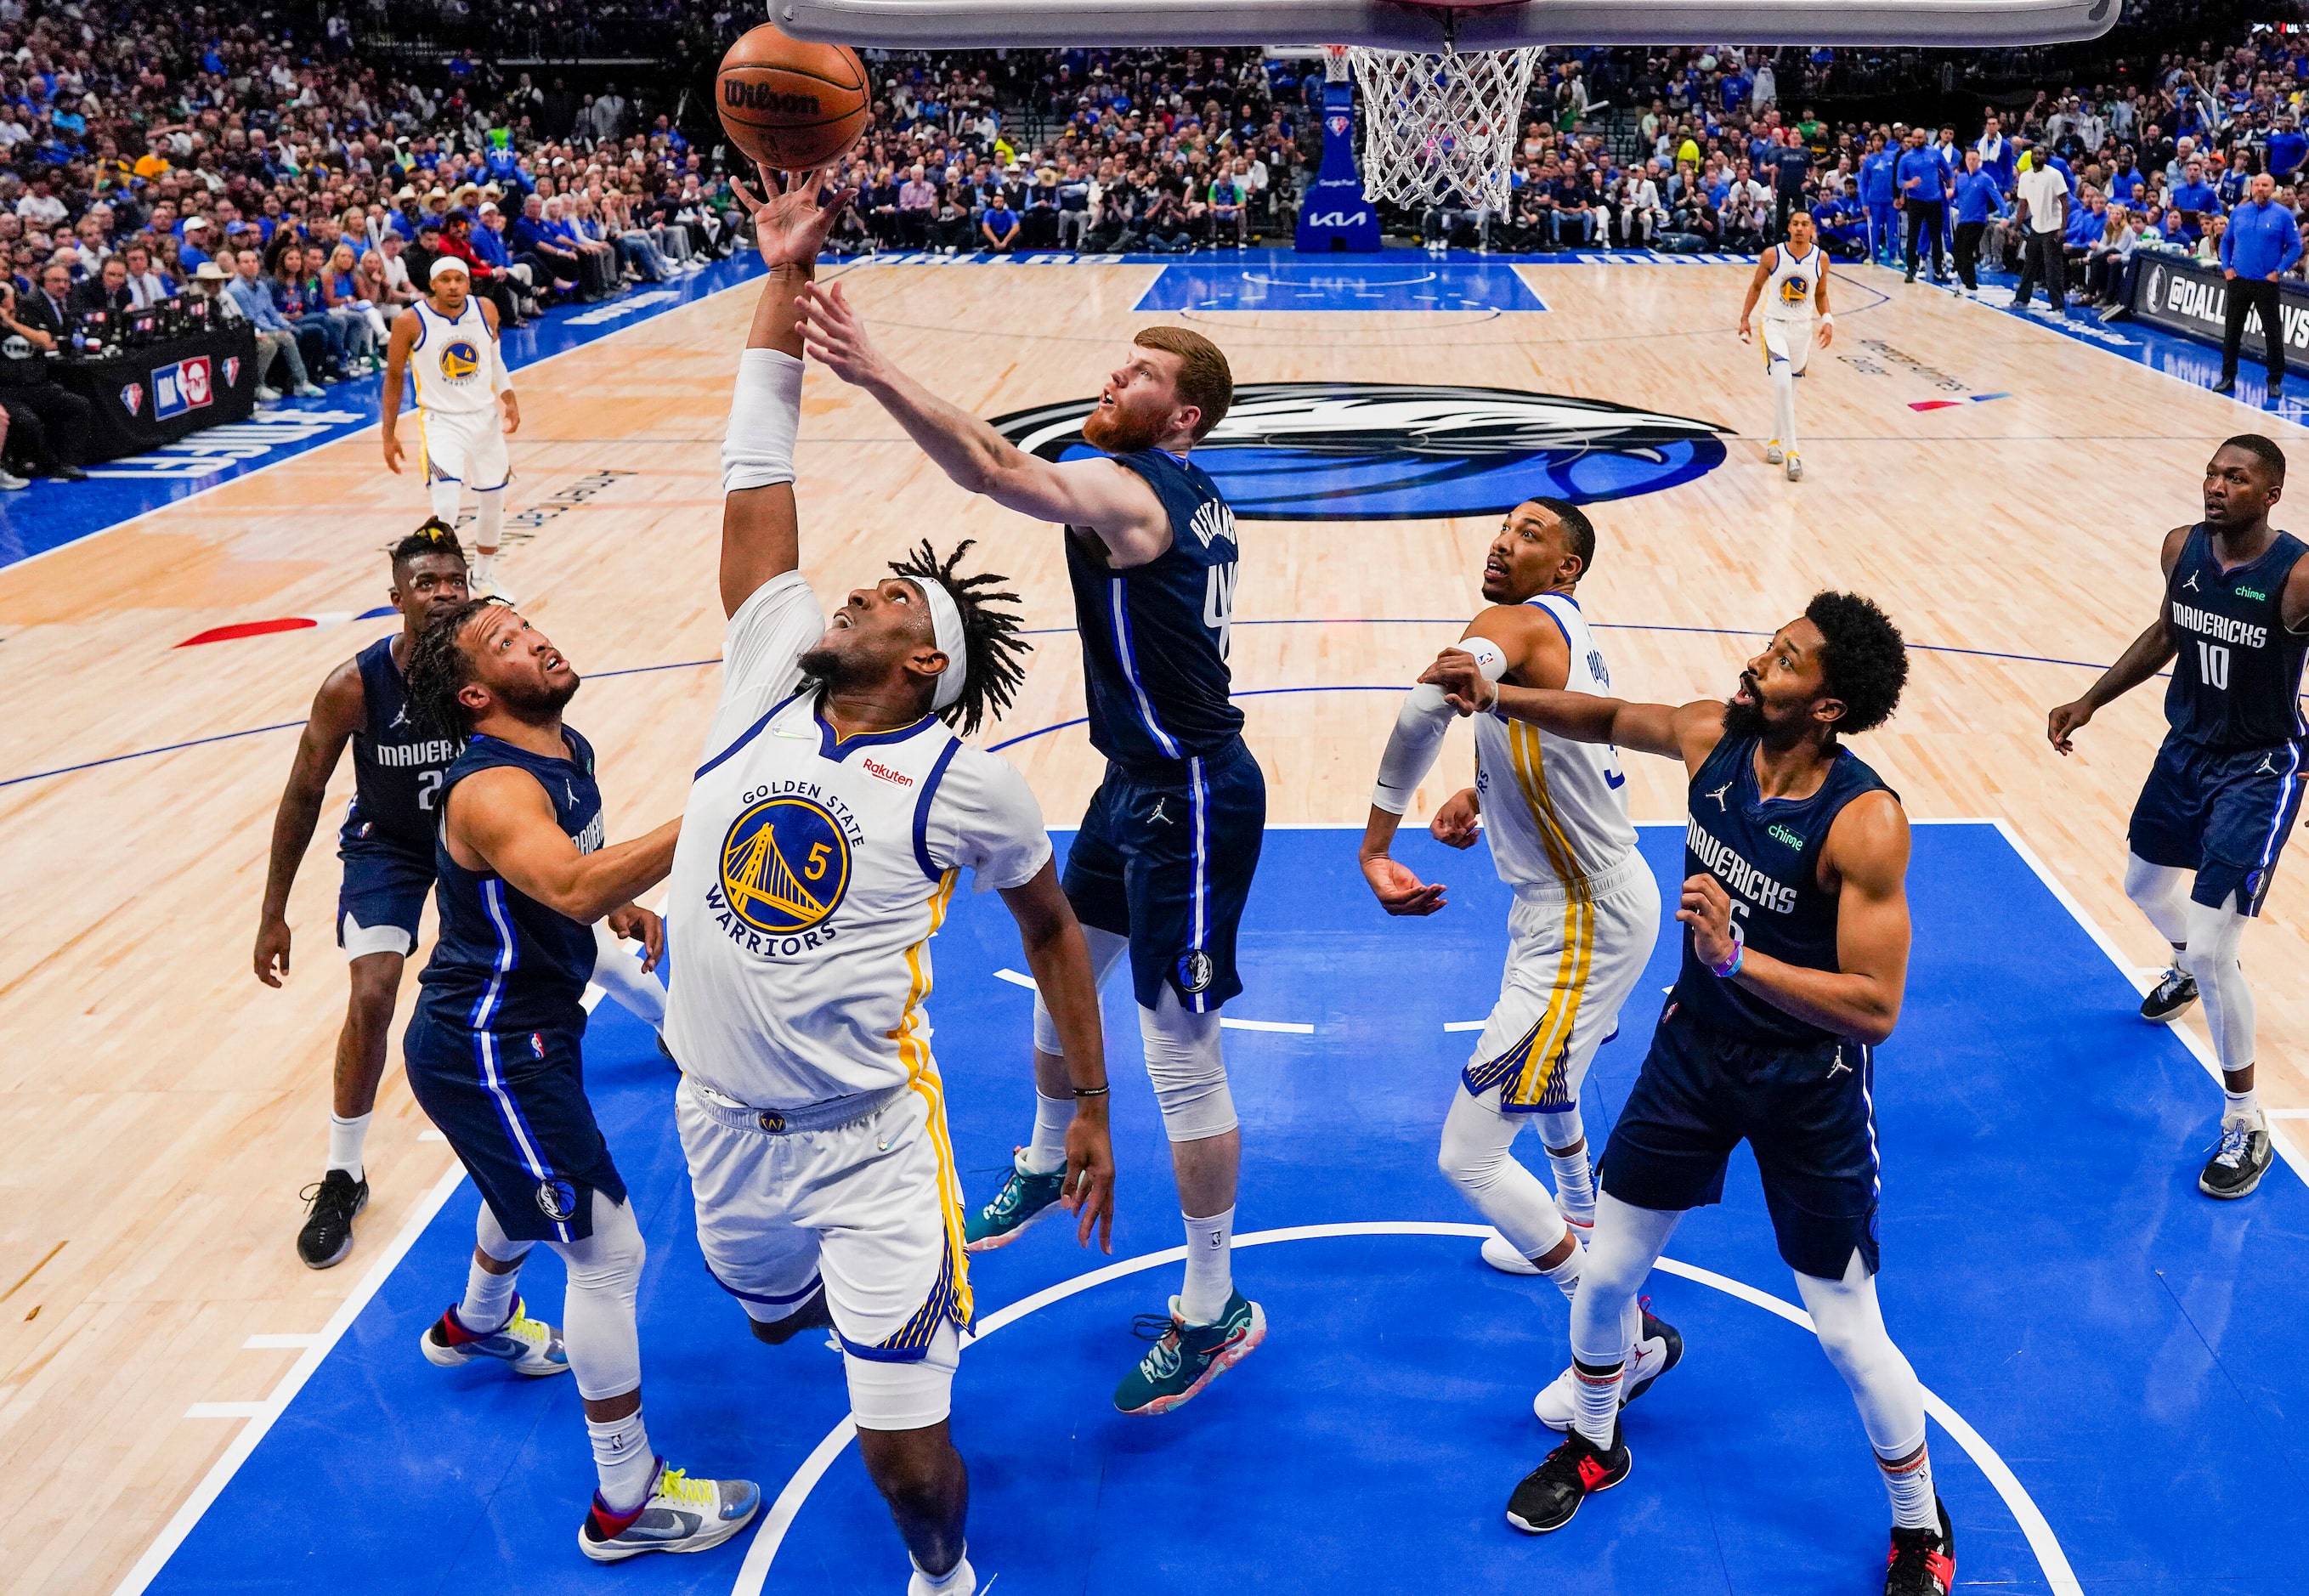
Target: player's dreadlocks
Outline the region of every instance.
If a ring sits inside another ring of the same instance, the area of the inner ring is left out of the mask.
[[[423,724],[462,745],[470,736],[472,729],[456,695],[473,678],[472,663],[459,644],[464,626],[489,607],[506,603],[495,597],[453,604],[431,613],[411,645],[406,676],[408,697],[411,710]]]
[[[445,555],[464,561],[465,552],[452,527],[438,517],[429,518],[412,532],[399,540],[390,551],[391,565],[397,570],[403,563],[426,556]]]
[[[956,567],[975,541],[965,539],[941,562],[927,538],[904,561],[890,563],[892,573],[915,582],[936,581],[952,596],[964,625],[966,675],[961,696],[940,714],[962,737],[973,736],[987,720],[997,719],[1009,707],[1025,674],[1021,658],[1030,648],[1020,634],[1021,614],[1014,609],[990,608],[993,604],[1019,602],[1016,592],[986,591],[1008,582],[1007,576],[991,573],[958,576]]]

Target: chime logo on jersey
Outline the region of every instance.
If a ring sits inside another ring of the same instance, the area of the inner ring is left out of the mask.
[[[809,798],[785,795],[766,798],[742,810],[725,834],[720,871],[721,907],[746,927],[765,936],[785,936],[809,931],[832,915],[845,895],[851,870],[851,841],[830,811]]]
[[[1500,515],[1528,498],[1554,496],[1588,504],[1665,489],[1705,475],[1726,458],[1720,427],[1712,423],[1598,401],[1497,388],[1374,383],[1278,383],[1240,385],[1225,418],[1193,450],[1192,462],[1213,478],[1239,519],[1367,521]],[[1052,462],[1096,456],[1080,429],[1097,401],[1082,399],[1005,415],[992,424],[1016,446]]]
[[[443,349],[439,360],[439,368],[444,378],[453,383],[471,380],[480,368],[480,358],[477,347],[469,341],[460,339]]]

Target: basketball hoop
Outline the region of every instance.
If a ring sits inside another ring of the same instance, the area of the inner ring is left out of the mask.
[[[1541,52],[1537,47],[1459,52],[1448,41],[1442,52],[1409,52],[1359,46],[1326,46],[1327,74],[1333,82],[1345,78],[1350,66],[1362,92],[1364,125],[1362,176],[1370,198],[1407,207],[1441,203],[1453,194],[1495,212],[1507,210],[1510,190],[1509,169],[1526,96]]]

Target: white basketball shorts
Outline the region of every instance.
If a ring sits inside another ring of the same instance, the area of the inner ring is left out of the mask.
[[[1588,880],[1579,891],[1519,892],[1509,915],[1510,941],[1500,994],[1462,1075],[1466,1090],[1478,1098],[1497,1086],[1502,1112],[1561,1112],[1574,1107],[1596,1048],[1613,1031],[1656,945],[1662,913],[1658,885],[1641,857],[1631,851],[1624,862]]]
[[[420,450],[428,482],[455,481],[479,492],[504,487],[510,477],[509,453],[498,407],[493,404],[488,410],[475,412],[443,412],[420,409],[419,421]]]
[[[970,1319],[959,1195],[936,1076],[930,1074],[863,1117],[823,1131],[768,1130],[782,1118],[735,1107],[686,1075],[677,1094],[677,1120],[693,1185],[698,1238],[708,1268],[755,1319],[770,1324],[798,1310],[823,1282],[847,1368],[854,1416],[862,1428],[921,1428],[947,1418],[959,1340]]]
[[[1761,342],[1768,371],[1774,361],[1786,360],[1795,373],[1804,372],[1817,340],[1814,318],[1790,320],[1766,316],[1761,321]]]

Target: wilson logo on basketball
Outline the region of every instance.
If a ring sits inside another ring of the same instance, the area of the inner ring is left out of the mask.
[[[767,84],[749,82],[725,77],[722,82],[723,103],[730,108],[788,115],[820,115],[820,103],[817,95],[783,92]]]

